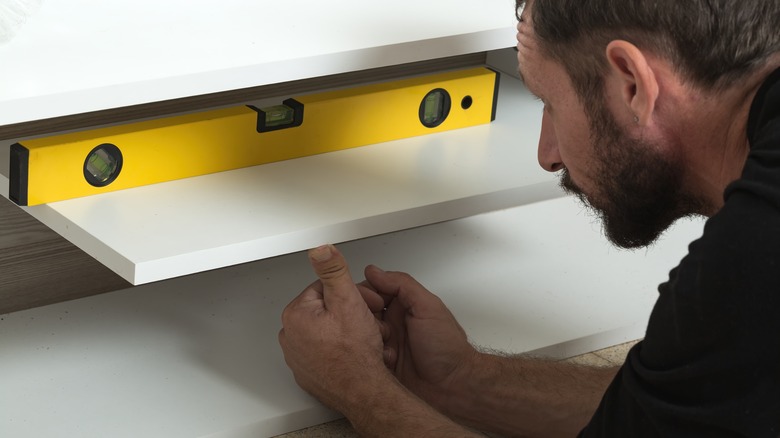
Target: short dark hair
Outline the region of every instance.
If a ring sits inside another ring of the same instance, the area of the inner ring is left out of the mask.
[[[724,89],[766,65],[772,56],[780,52],[780,0],[533,0],[531,17],[535,34],[543,53],[561,63],[568,73],[581,99],[592,99],[603,95],[603,76],[608,66],[605,54],[606,45],[613,40],[622,39],[669,61],[687,82],[704,89],[715,91]],[[519,11],[527,2],[516,0],[516,5]]]

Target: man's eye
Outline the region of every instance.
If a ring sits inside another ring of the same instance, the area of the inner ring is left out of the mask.
[[[521,1],[516,3],[516,17],[519,22],[523,22],[522,15],[525,5],[525,1]]]
[[[543,105],[543,112],[545,112],[549,113],[550,111],[550,107],[546,101],[540,97],[534,95],[534,99],[542,103]]]

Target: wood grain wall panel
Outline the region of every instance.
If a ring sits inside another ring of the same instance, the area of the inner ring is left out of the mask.
[[[26,309],[130,287],[129,283],[29,215],[5,198],[0,197],[0,314]]]

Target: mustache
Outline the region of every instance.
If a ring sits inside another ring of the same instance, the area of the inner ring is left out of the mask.
[[[561,171],[559,178],[559,185],[565,194],[575,196],[585,208],[604,220],[606,219],[605,210],[598,205],[597,205],[587,196],[582,188],[576,183],[575,183],[566,167],[564,167]]]
[[[559,185],[565,193],[570,195],[574,195],[584,200],[584,192],[573,180],[567,168],[565,166],[561,171],[559,178]]]

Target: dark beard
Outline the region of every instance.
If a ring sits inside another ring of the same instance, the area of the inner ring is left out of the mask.
[[[661,234],[678,219],[701,211],[702,203],[682,190],[683,168],[680,160],[673,160],[661,155],[653,145],[640,139],[631,139],[619,128],[613,116],[602,106],[598,108],[590,107],[592,142],[596,164],[595,185],[597,193],[586,196],[571,178],[566,168],[562,171],[560,185],[567,193],[574,194],[601,218],[605,235],[616,246],[628,249],[648,246],[658,239]]]

